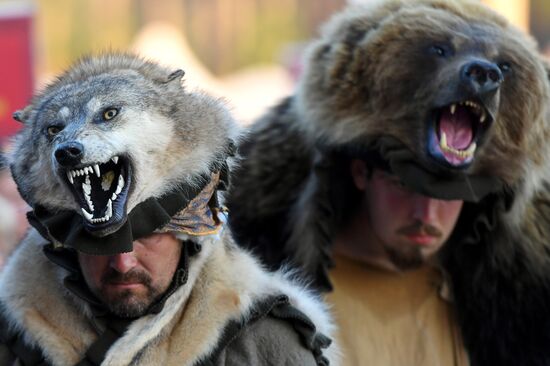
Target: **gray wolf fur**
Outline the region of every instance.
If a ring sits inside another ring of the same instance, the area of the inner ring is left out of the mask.
[[[36,96],[28,107],[14,116],[25,125],[17,138],[10,159],[12,172],[22,195],[32,207],[42,206],[52,211],[69,210],[76,211],[99,238],[114,232],[136,205],[151,197],[160,197],[179,185],[199,184],[204,175],[210,174],[213,165],[221,165],[238,136],[234,121],[221,101],[199,92],[188,92],[181,83],[182,71],[168,69],[129,54],[107,54],[82,59]],[[160,313],[147,315],[135,320],[109,350],[102,365],[197,365],[209,356],[222,337],[225,325],[251,318],[254,304],[272,295],[287,294],[293,306],[309,314],[318,331],[330,336],[332,332],[331,321],[323,305],[299,285],[280,274],[268,274],[249,254],[234,245],[230,231],[222,228],[220,233],[195,237],[179,233],[179,239],[196,241],[203,249],[190,259],[187,282],[171,294]],[[76,364],[97,337],[89,304],[66,289],[62,281],[68,274],[67,270],[49,261],[41,251],[48,241],[32,228],[9,261],[0,278],[0,311],[12,330],[22,333],[25,344],[39,348],[48,362],[57,365]],[[251,328],[237,338],[255,345],[249,354],[270,357],[259,344],[269,338],[269,332],[255,335]],[[306,356],[303,360],[314,360],[311,351],[303,349],[288,352],[289,357]],[[332,364],[337,364],[336,346],[332,346],[324,352]],[[283,339],[294,340],[297,348],[303,348],[296,334],[288,328]],[[118,183],[121,176],[124,183],[122,187]]]
[[[426,0],[412,1],[377,1],[372,6],[353,7],[337,15],[324,27],[321,37],[311,45],[305,63],[305,70],[295,95],[288,98],[253,125],[249,137],[239,146],[244,159],[235,176],[228,203],[231,212],[230,219],[238,242],[260,254],[269,267],[276,268],[283,262],[290,261],[302,269],[323,289],[330,289],[326,270],[331,265],[330,243],[335,233],[346,221],[354,206],[353,186],[346,178],[348,156],[368,149],[376,138],[388,136],[400,142],[423,164],[441,177],[486,175],[498,178],[505,188],[481,201],[466,204],[454,235],[441,253],[441,261],[451,276],[459,323],[473,365],[545,365],[550,363],[550,354],[546,346],[550,341],[550,283],[549,258],[550,237],[549,146],[550,126],[548,120],[549,86],[546,65],[533,40],[516,29],[500,16],[477,2]],[[431,148],[437,121],[445,113],[453,113],[455,107],[469,114],[476,147],[453,160]],[[483,80],[473,77],[478,67],[482,69]],[[468,237],[477,245],[465,245]]]
[[[148,198],[161,196],[179,184],[193,184],[224,156],[223,152],[236,137],[236,130],[223,104],[204,94],[187,92],[181,87],[180,80],[183,74],[181,70],[170,70],[140,59],[118,55],[106,55],[100,58],[86,58],[35,97],[31,104],[15,116],[27,126],[16,139],[15,158],[10,165],[22,195],[32,207],[39,204],[53,210],[73,210],[82,214],[83,210],[93,214],[94,219],[103,218],[107,205],[118,185],[120,175],[124,181],[122,190],[112,204],[113,214],[107,222],[92,223],[87,219],[88,228],[101,236],[116,230],[136,204]],[[94,207],[93,211],[84,196],[82,186],[87,175],[91,180],[91,197]],[[111,180],[107,194],[101,194],[100,186]],[[117,176],[105,178],[104,173],[110,170],[116,172]],[[116,113],[110,120],[105,118],[106,113]],[[100,177],[96,177],[95,166],[99,167]],[[74,201],[66,198],[75,195]]]

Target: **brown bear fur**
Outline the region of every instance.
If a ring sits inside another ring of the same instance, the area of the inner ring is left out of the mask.
[[[380,136],[391,136],[408,148],[421,164],[444,176],[448,174],[495,176],[505,187],[479,201],[466,204],[457,227],[440,258],[452,278],[458,317],[472,365],[545,365],[550,364],[550,268],[550,165],[548,107],[550,92],[546,65],[533,40],[512,26],[503,18],[477,1],[435,0],[404,1],[392,0],[368,6],[351,7],[334,17],[323,29],[321,37],[310,46],[305,63],[305,71],[295,95],[288,98],[253,125],[247,140],[241,145],[242,165],[235,175],[228,202],[231,212],[230,221],[240,242],[260,254],[271,268],[288,261],[303,268],[320,289],[331,288],[325,271],[330,264],[330,242],[352,212],[353,193],[338,151],[350,146],[361,149]],[[458,168],[441,164],[426,152],[426,128],[433,110],[469,98],[460,81],[462,67],[473,59],[497,65],[503,77],[496,92],[478,99],[492,118],[480,138],[471,164]],[[433,46],[444,49],[444,57],[433,52]]]

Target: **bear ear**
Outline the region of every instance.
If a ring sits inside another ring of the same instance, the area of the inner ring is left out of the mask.
[[[181,80],[181,78],[185,75],[185,71],[179,69],[173,72],[168,75],[166,81],[165,79],[165,83],[168,83],[174,80]]]

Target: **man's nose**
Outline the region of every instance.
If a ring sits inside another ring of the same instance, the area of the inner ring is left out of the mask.
[[[123,274],[126,273],[132,269],[137,265],[137,260],[133,251],[128,253],[124,253],[118,254],[111,256],[109,266],[118,272]]]
[[[414,219],[424,222],[428,223],[433,221],[436,217],[437,205],[437,200],[432,198],[416,194],[414,198],[412,215]]]

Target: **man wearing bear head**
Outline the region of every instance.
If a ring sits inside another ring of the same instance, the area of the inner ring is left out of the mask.
[[[326,291],[341,330],[340,334],[347,365],[550,365],[550,249],[550,123],[548,69],[533,40],[477,0],[388,0],[352,7],[334,16],[323,28],[321,36],[310,45],[297,91],[257,122],[239,150],[243,156],[229,200],[230,222],[239,243],[259,253],[272,269],[289,262],[302,270],[319,290]]]
[[[353,192],[348,207],[353,213],[339,231],[333,242],[333,259],[336,265],[330,272],[330,281],[335,291],[328,293],[328,300],[333,306],[335,316],[340,328],[339,335],[347,365],[355,365],[372,363],[383,365],[467,365],[467,359],[456,322],[453,318],[453,309],[444,270],[439,266],[437,255],[452,234],[463,206],[463,200],[442,200],[423,195],[410,189],[384,165],[365,159],[354,158],[341,163],[348,168],[349,192]]]

